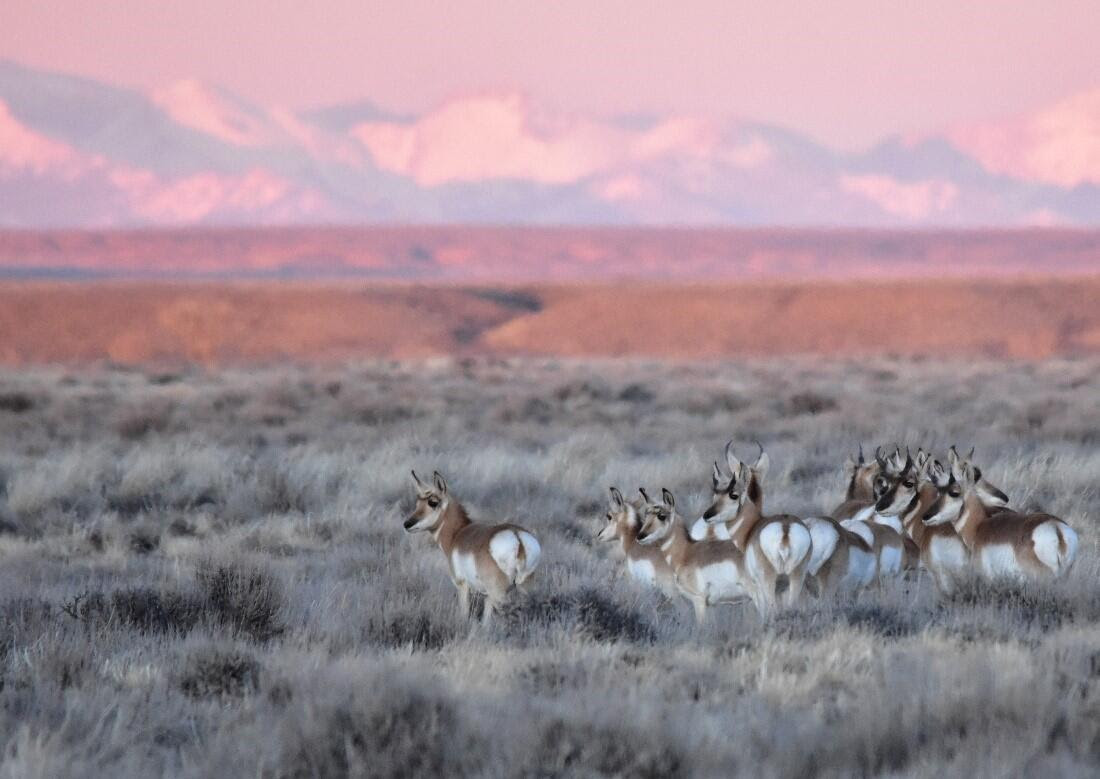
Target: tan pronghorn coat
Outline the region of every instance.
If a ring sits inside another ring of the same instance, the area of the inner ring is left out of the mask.
[[[446,558],[451,578],[459,592],[460,608],[469,617],[471,590],[486,596],[483,620],[489,622],[493,612],[508,596],[515,587],[523,585],[532,575],[539,562],[541,547],[535,535],[515,524],[486,524],[472,521],[463,506],[449,495],[445,479],[436,471],[431,485],[423,483],[413,471],[417,494],[414,512],[403,522],[406,532],[430,532]]]
[[[743,552],[729,541],[693,540],[683,518],[675,509],[675,499],[666,488],[659,503],[650,501],[646,493],[641,491],[646,504],[644,521],[638,535],[639,543],[659,550],[674,573],[676,585],[681,593],[692,603],[698,625],[704,624],[707,606],[723,603],[735,603],[751,597]]]
[[[611,486],[608,510],[605,516],[605,523],[597,535],[598,539],[605,542],[619,541],[628,574],[638,582],[657,588],[670,597],[679,594],[674,570],[659,547],[639,543],[637,536],[641,528],[645,504],[642,500],[626,501],[620,490]]]
[[[977,486],[981,479],[979,470],[968,464],[956,473],[954,468],[950,482],[922,518],[925,525],[934,526],[951,523],[969,551],[972,566],[979,575],[988,578],[1010,577],[1020,579],[1063,576],[1071,569],[1077,555],[1078,539],[1076,532],[1060,518],[1047,514],[1023,514],[1005,510],[994,513],[983,503]]]
[[[731,473],[728,483],[722,484],[715,478],[713,503],[702,516],[709,524],[726,524],[732,543],[744,553],[747,570],[752,587],[752,597],[761,616],[768,617],[777,606],[776,585],[780,577],[787,577],[789,585],[782,599],[782,605],[791,606],[800,599],[811,558],[812,538],[809,529],[798,517],[786,514],[769,516],[763,514],[763,494],[762,483],[770,463],[768,455],[761,449],[756,463],[751,466],[740,462],[733,454],[731,441],[726,448],[726,460]]]

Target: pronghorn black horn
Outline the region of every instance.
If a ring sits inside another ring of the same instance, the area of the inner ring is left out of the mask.
[[[759,451],[758,456],[758,458],[764,454],[764,448],[761,443],[757,440],[754,439],[754,443],[758,446]]]
[[[881,446],[876,446],[875,453],[875,458],[880,468],[885,469],[886,467],[886,463],[885,459],[881,453]]]
[[[639,487],[639,492],[643,498],[646,503],[647,504],[651,505],[652,503],[644,488]]]
[[[972,446],[966,458],[968,461],[972,459],[975,451],[975,447],[973,446]]]
[[[865,462],[864,452],[862,444],[860,442],[858,452],[858,464],[862,466]]]

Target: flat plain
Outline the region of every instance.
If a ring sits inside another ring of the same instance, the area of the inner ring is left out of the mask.
[[[1094,775],[1100,767],[1100,596],[1097,534],[1100,511],[1100,360],[1088,356],[1030,361],[839,357],[698,362],[480,357],[257,367],[130,367],[108,364],[0,368],[0,776],[519,776]],[[842,461],[862,443],[976,447],[975,460],[1018,507],[1042,507],[1069,520],[1083,539],[1078,564],[1065,581],[1024,585],[973,582],[945,602],[924,576],[847,600],[814,600],[763,624],[748,607],[715,608],[708,626],[697,631],[686,603],[665,601],[626,578],[613,548],[595,543],[609,486],[671,488],[688,514],[701,513],[709,496],[709,468],[729,437],[747,458],[760,440],[773,459],[764,494],[769,511],[822,512],[842,499]],[[461,618],[439,549],[400,528],[414,496],[408,470],[440,471],[476,517],[518,520],[540,536],[545,554],[532,592],[486,628]]]

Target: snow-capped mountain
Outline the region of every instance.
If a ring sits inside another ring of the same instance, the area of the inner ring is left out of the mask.
[[[918,226],[1100,224],[1100,91],[1083,94],[1032,114],[949,129],[927,138],[892,138],[863,154],[839,154],[791,131],[754,122],[682,115],[599,118],[550,111],[527,96],[511,92],[481,92],[458,96],[419,116],[400,116],[366,102],[303,112],[254,104],[220,88],[188,79],[144,93],[0,61],[0,226],[15,227],[408,222],[436,223],[825,225]]]

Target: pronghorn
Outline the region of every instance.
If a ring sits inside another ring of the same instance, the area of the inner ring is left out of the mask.
[[[914,465],[915,474],[905,474],[882,495],[876,505],[876,511],[879,516],[896,517],[907,535],[918,548],[920,564],[930,572],[939,592],[949,596],[967,572],[969,565],[969,551],[950,523],[927,527],[920,519],[938,498],[941,490],[947,486],[949,474],[937,460],[919,456]]]
[[[446,557],[451,577],[459,593],[460,607],[466,616],[470,615],[470,590],[486,595],[483,620],[488,623],[495,608],[503,602],[514,587],[522,585],[529,579],[539,562],[541,547],[535,536],[523,528],[513,524],[486,524],[472,521],[463,506],[449,495],[446,482],[438,472],[434,472],[432,484],[424,484],[413,470],[412,475],[416,488],[417,496],[414,512],[403,522],[406,532],[429,531]]]
[[[877,560],[872,548],[863,537],[847,528],[832,517],[817,516],[803,518],[803,522],[809,530],[812,541],[810,559],[807,569],[807,583],[814,582],[820,594],[830,594],[840,591],[850,591],[864,588],[874,581],[877,571]]]
[[[655,546],[639,544],[637,538],[642,522],[640,514],[646,505],[641,501],[626,501],[618,488],[610,487],[609,509],[605,516],[606,523],[596,536],[600,541],[610,542],[618,539],[625,558],[627,571],[635,580],[657,588],[670,597],[677,593],[675,573],[661,550]]]
[[[637,536],[639,544],[659,550],[674,573],[675,582],[681,593],[692,603],[698,625],[704,624],[707,606],[722,603],[731,603],[743,600],[750,595],[742,551],[728,541],[692,541],[682,516],[676,511],[674,497],[667,489],[663,489],[661,503],[651,501],[645,490],[639,490],[645,502],[644,522]]]
[[[876,448],[874,462],[867,462],[864,456],[862,444],[859,445],[858,460],[849,456],[845,463],[845,471],[848,478],[848,485],[844,500],[829,515],[840,520],[850,518],[864,509],[874,498],[874,486],[876,478],[882,470],[883,462],[880,456],[880,448]]]
[[[750,467],[734,457],[731,440],[725,450],[727,464],[731,472],[729,480],[715,478],[713,502],[703,516],[709,524],[727,526],[732,544],[744,553],[753,599],[761,616],[768,617],[776,603],[776,585],[779,577],[786,576],[789,586],[783,596],[783,604],[789,606],[799,600],[811,558],[812,540],[808,527],[796,516],[784,514],[767,517],[763,515],[763,494],[762,483],[771,460],[761,446],[757,461]]]
[[[978,487],[981,480],[981,470],[968,463],[961,463],[954,468],[946,488],[922,516],[924,524],[931,527],[951,523],[970,552],[972,564],[982,576],[989,578],[1004,577],[1023,578],[1043,576],[1061,577],[1069,571],[1075,561],[1078,543],[1078,535],[1065,521],[1048,514],[1022,514],[1007,510],[994,513],[983,503]]]
[[[982,475],[975,487],[983,504],[993,514],[1009,508],[1009,498],[1004,492],[992,484]],[[958,453],[955,446],[951,446],[948,453],[948,462],[952,472],[957,470],[961,473],[963,468],[968,465],[975,451],[973,446],[964,460]]]
[[[876,577],[879,582],[901,576],[905,570],[916,567],[920,550],[903,534],[899,522],[895,528],[894,523],[876,521],[875,500],[871,499],[867,505],[852,516],[839,520],[841,526],[858,535],[871,547],[876,559]],[[912,458],[907,452],[904,460],[899,465],[900,450],[896,448],[894,456],[885,459],[876,448],[877,474],[874,478],[874,495],[884,494],[898,480],[903,479],[912,466]]]

